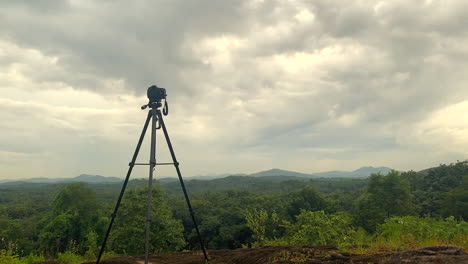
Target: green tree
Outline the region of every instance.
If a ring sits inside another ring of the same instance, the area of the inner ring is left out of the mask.
[[[247,227],[245,216],[246,212],[260,206],[259,204],[268,203],[260,197],[260,201],[256,201],[256,196],[250,192],[230,190],[232,191],[212,192],[208,192],[196,197],[192,198],[192,205],[198,222],[198,226],[206,246],[213,249],[228,248],[233,249],[252,242],[252,231]],[[182,219],[186,232],[187,241],[190,249],[199,249],[199,244],[194,227],[186,206],[185,202],[182,198],[175,204],[175,213],[179,219]]]
[[[110,238],[109,248],[117,253],[120,253],[132,255],[141,254],[145,243],[146,218],[147,196],[148,189],[147,188],[137,188],[129,190],[126,194],[123,200],[112,232]],[[159,187],[154,187],[153,192],[151,234],[151,238],[150,242],[152,251],[154,253],[178,250],[184,247],[185,243],[183,236],[183,227],[180,221],[174,219],[172,212],[167,203],[167,199]]]
[[[462,182],[459,186],[448,193],[443,204],[443,209],[442,211],[444,216],[453,216],[467,220],[468,220],[468,176],[465,176]]]
[[[393,216],[406,215],[411,213],[412,206],[411,201],[410,187],[409,182],[396,171],[390,171],[387,175],[373,174],[369,177],[369,181],[365,193],[357,200],[357,209],[356,220],[359,225],[370,231],[374,231],[378,223],[382,223],[384,219]]]
[[[464,177],[468,176],[468,161],[458,161],[457,163],[446,165],[444,164],[426,171],[422,174],[422,178],[419,180],[415,194],[417,203],[418,202],[420,210],[420,215],[440,216],[443,210],[444,199],[446,200],[448,193],[461,184]]]
[[[68,249],[78,250],[79,253],[84,253],[87,235],[95,229],[95,225],[98,219],[99,213],[98,206],[95,193],[84,184],[78,183],[65,186],[56,196],[52,203],[52,209],[48,216],[41,222],[39,240],[42,250],[48,254],[55,255]]]
[[[371,232],[375,231],[376,227],[384,221],[387,216],[386,212],[380,206],[377,202],[373,194],[366,192],[359,197],[356,202],[356,213],[353,215],[355,224],[364,228],[366,231]]]
[[[348,244],[352,241],[349,241],[355,231],[352,225],[352,219],[350,215],[343,213],[327,214],[323,211],[317,211],[315,212],[303,210],[296,218],[298,218],[294,224],[288,224],[285,226],[286,230],[286,235],[282,240],[289,245],[339,245]]]
[[[298,215],[302,210],[315,211],[319,210],[323,210],[326,206],[325,200],[318,194],[312,186],[306,186],[301,190],[292,194],[290,199],[291,199],[290,206],[289,204],[288,212],[291,217]]]
[[[275,238],[278,233],[278,230],[280,226],[280,220],[276,212],[269,214],[266,210],[263,209],[259,210],[255,210],[247,212],[246,216],[247,226],[251,229],[253,233],[253,237],[256,241],[256,245],[262,245],[271,240]]]

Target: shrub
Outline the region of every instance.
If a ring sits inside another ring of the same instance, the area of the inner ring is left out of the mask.
[[[27,256],[21,258],[21,263],[23,264],[40,263],[45,261],[46,259],[42,256],[31,254]]]
[[[352,243],[352,238],[355,232],[355,230],[351,223],[352,223],[351,217],[347,214],[341,213],[331,214],[327,214],[323,211],[318,211],[314,212],[310,211],[302,211],[297,217],[296,223],[292,224],[286,224],[286,235],[282,240],[291,245],[334,245],[343,246]]]
[[[58,254],[57,261],[64,262],[71,264],[79,264],[84,262],[85,260],[82,256],[78,255],[75,253],[71,251],[66,251],[62,253],[60,253]]]
[[[266,244],[270,241],[275,238],[278,232],[279,225],[280,221],[278,215],[274,212],[270,214],[265,210],[255,210],[247,212],[246,215],[247,226],[251,229],[253,233],[253,237],[255,241],[252,245],[252,247],[260,246]]]
[[[468,236],[468,223],[464,221],[458,221],[453,217],[438,220],[433,218],[423,218],[412,216],[406,216],[402,217],[393,217],[386,219],[384,223],[377,228],[376,235],[376,242],[382,244],[391,244],[400,248],[416,247],[418,246],[437,243],[452,244],[456,244],[460,246],[466,247]]]
[[[10,250],[7,250],[3,249],[1,250],[0,251],[0,264],[20,264],[19,257]]]

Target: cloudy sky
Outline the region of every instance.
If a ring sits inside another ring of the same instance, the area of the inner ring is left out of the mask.
[[[299,1],[238,0],[208,1],[191,0],[129,1],[44,0],[38,1],[0,1],[0,179],[40,177],[71,177],[84,173],[123,177],[147,115],[139,107],[147,101],[145,93],[148,86],[156,84],[167,89],[170,114],[165,118],[183,174],[187,176],[221,173],[249,173],[272,168],[279,168],[310,173],[329,170],[352,170],[362,166],[387,166],[400,170],[421,169],[468,158],[468,1],[381,1],[363,0],[351,1],[329,0]],[[158,161],[168,161],[167,149],[160,136],[158,140]],[[141,162],[148,161],[148,142],[139,157]],[[156,175],[175,176],[173,169],[163,168]],[[147,168],[138,168],[135,177],[146,177]]]

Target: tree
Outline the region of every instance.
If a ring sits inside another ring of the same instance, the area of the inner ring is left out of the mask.
[[[442,211],[444,216],[453,216],[464,219],[464,220],[468,220],[468,176],[464,176],[462,183],[459,186],[448,193],[443,203],[443,209]]]
[[[409,182],[396,171],[390,171],[387,175],[373,174],[370,176],[366,191],[357,201],[357,212],[356,219],[357,223],[365,228],[369,231],[374,231],[377,224],[382,223],[384,219],[395,215],[397,216],[410,214],[412,206]]]
[[[275,199],[268,200],[262,195],[258,197],[252,193],[244,191],[229,190],[231,191],[213,192],[207,192],[202,195],[193,197],[192,202],[192,206],[194,210],[200,232],[206,247],[213,249],[218,249],[225,248],[233,249],[241,247],[246,244],[252,243],[252,231],[247,227],[245,217],[246,213],[264,203],[271,204]],[[182,219],[185,229],[189,249],[199,249],[199,243],[192,220],[189,214],[184,200],[180,199],[179,202],[175,203],[176,207],[175,213],[179,219]]]
[[[327,206],[324,200],[315,190],[312,186],[306,186],[301,190],[292,194],[291,201],[288,210],[289,215],[292,217],[297,215],[303,210],[313,211],[322,210]]]
[[[444,200],[446,200],[448,193],[461,184],[464,177],[468,176],[468,161],[458,161],[457,163],[446,165],[444,164],[434,168],[425,171],[422,178],[418,181],[417,188],[415,192],[416,200],[420,207],[419,215],[439,216],[442,213]]]
[[[376,201],[376,200],[372,194],[366,192],[359,197],[356,202],[356,213],[353,215],[355,224],[362,227],[369,232],[375,231],[378,224],[382,224],[387,216],[385,211],[380,206]]]
[[[39,240],[42,250],[49,254],[55,255],[68,249],[76,249],[80,254],[85,252],[86,238],[90,232],[94,231],[96,223],[98,219],[99,211],[95,193],[84,184],[78,183],[65,186],[56,196],[52,203],[52,210],[46,218],[40,224],[40,233]]]
[[[246,213],[247,226],[251,229],[253,233],[253,237],[256,242],[255,246],[262,245],[267,242],[275,238],[278,233],[278,230],[280,226],[280,221],[278,216],[275,211],[270,214],[265,210],[261,209],[262,210],[253,210]]]
[[[300,214],[296,216],[297,220],[294,224],[288,224],[285,226],[286,230],[286,234],[284,238],[282,238],[286,244],[299,246],[304,245],[339,245],[349,243],[350,238],[355,231],[352,225],[352,218],[346,213],[327,214],[323,211],[317,211],[315,212],[302,210]]]
[[[141,254],[145,243],[146,219],[147,198],[148,188],[137,188],[129,190],[126,194],[123,200],[116,219],[115,225],[109,239],[109,249],[119,253],[132,255]],[[183,237],[183,227],[180,221],[174,219],[172,212],[168,205],[166,198],[159,187],[153,187],[152,214],[150,241],[151,248],[153,253],[165,252],[182,249],[186,243]]]

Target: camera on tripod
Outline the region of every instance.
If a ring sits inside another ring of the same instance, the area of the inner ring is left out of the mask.
[[[189,212],[191,216],[206,263],[209,261],[207,253],[201,237],[191,204],[182,177],[179,167],[179,163],[176,158],[163,118],[168,115],[169,108],[168,107],[166,89],[152,85],[147,90],[147,96],[149,100],[148,104],[142,106],[141,109],[143,110],[149,107],[150,109],[147,114],[147,118],[142,132],[132,159],[129,164],[129,168],[119,196],[113,212],[103,241],[95,264],[99,264],[102,256],[116,216],[120,205],[128,182],[134,166],[137,165],[150,165],[149,175],[146,225],[145,248],[145,264],[149,264],[149,256],[151,244],[150,239],[150,235],[152,216],[152,191],[153,175],[156,165],[174,165],[182,188]],[[161,127],[172,158],[171,163],[156,163],[156,132]],[[151,120],[151,140],[150,163],[135,163],[147,130]],[[164,98],[164,107],[160,109],[161,105]]]
[[[167,96],[166,91],[166,90],[167,89],[158,87],[155,85],[151,86],[147,89],[147,96],[149,100],[149,104],[160,102],[162,99],[166,99]]]
[[[167,95],[166,90],[167,89],[158,87],[155,85],[151,85],[147,90],[147,96],[149,100],[148,104],[141,107],[142,110],[147,108],[148,106],[151,108],[158,108],[162,106],[161,100],[162,102],[163,98],[165,100],[164,104],[163,115],[167,115],[168,111],[168,107],[166,99]]]

